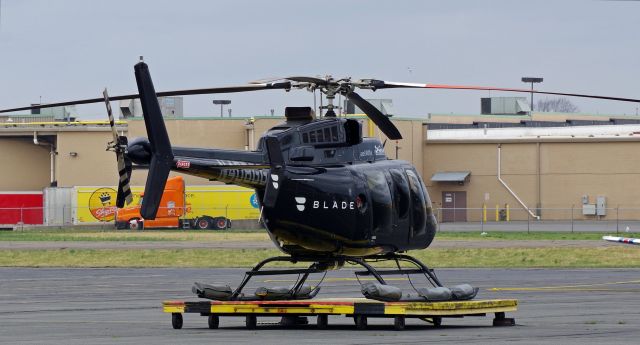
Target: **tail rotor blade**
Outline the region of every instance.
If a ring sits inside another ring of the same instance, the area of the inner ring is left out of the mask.
[[[127,144],[127,138],[124,136],[118,136],[115,126],[115,122],[107,90],[105,88],[103,95],[106,107],[110,125],[113,137],[113,141],[109,145],[108,150],[112,149],[115,153],[117,158],[119,178],[116,205],[118,208],[122,208],[125,204],[130,204],[132,201],[132,197],[129,183],[131,174],[132,166],[131,162],[125,155]]]
[[[114,144],[118,142],[118,136],[117,132],[115,128],[115,121],[112,110],[108,94],[106,87],[103,92],[103,95],[106,107],[110,125],[113,137],[113,140]]]
[[[392,140],[398,140],[402,139],[402,135],[397,128],[391,121],[390,119],[374,106],[359,95],[352,91],[345,94],[346,97],[351,101],[366,114],[387,137]]]
[[[141,208],[141,214],[144,219],[155,219],[167,179],[173,163],[173,155],[169,138],[160,109],[157,97],[150,74],[148,67],[144,62],[140,62],[135,65],[135,74],[143,112],[144,120],[151,147],[151,152],[152,156],[145,188],[145,192]]]
[[[119,180],[117,196],[116,205],[118,208],[122,208],[125,204],[130,204],[132,201],[132,195],[130,187],[130,178],[132,170],[132,165],[130,160],[123,155],[118,155]]]

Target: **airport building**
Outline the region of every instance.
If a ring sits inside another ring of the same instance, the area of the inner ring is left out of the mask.
[[[404,137],[399,141],[388,141],[385,147],[388,157],[411,161],[423,177],[442,222],[494,220],[494,218],[558,220],[577,219],[607,220],[616,217],[622,219],[640,219],[640,158],[637,152],[640,145],[640,117],[575,114],[528,113],[515,115],[475,115],[431,114],[426,118],[392,118]],[[0,158],[5,163],[0,171],[0,195],[18,195],[81,186],[115,186],[117,181],[116,155],[104,149],[112,136],[107,122],[55,121],[40,115],[0,116]],[[284,120],[281,116],[247,118],[165,118],[172,145],[223,148],[247,150],[253,149],[259,138],[267,129]],[[144,122],[138,117],[131,117],[117,123],[118,132],[131,137],[146,136]],[[384,137],[366,117],[353,115],[362,119],[364,135]],[[143,186],[146,176],[145,170],[134,170],[131,185]],[[216,183],[189,176],[184,178],[188,185],[206,185]],[[0,201],[0,208],[16,207]]]

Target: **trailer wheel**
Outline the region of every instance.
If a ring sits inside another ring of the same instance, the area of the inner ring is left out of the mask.
[[[405,329],[405,317],[400,315],[394,317],[394,329],[397,331],[401,331]]]
[[[138,218],[133,218],[128,221],[126,226],[128,229],[135,230],[142,229],[143,227],[143,222]]]
[[[354,318],[355,323],[358,330],[365,330],[367,327],[367,317],[364,315],[355,315]]]
[[[328,325],[328,315],[326,314],[319,314],[317,317],[317,328],[322,330],[327,329]]]
[[[211,218],[207,217],[201,217],[195,220],[195,227],[196,229],[205,230],[210,228],[212,223]]]
[[[442,317],[433,317],[432,319],[434,327],[441,327],[442,323]]]
[[[256,315],[247,315],[246,318],[246,328],[249,329],[255,329],[257,326],[257,319]]]
[[[227,218],[223,217],[217,217],[213,219],[213,229],[218,230],[224,230],[230,227],[229,225],[229,221]]]
[[[208,325],[210,329],[215,329],[219,328],[219,324],[220,320],[219,316],[213,314],[208,316]]]
[[[182,314],[178,313],[172,313],[172,327],[175,329],[181,329],[183,325],[183,319]]]

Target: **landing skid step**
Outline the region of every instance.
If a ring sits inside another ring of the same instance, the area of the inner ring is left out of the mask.
[[[382,302],[361,298],[328,298],[311,300],[249,301],[163,301],[163,311],[172,315],[172,324],[174,329],[180,329],[183,325],[183,314],[190,313],[195,313],[208,318],[209,328],[215,329],[219,327],[223,317],[244,317],[247,329],[255,329],[263,323],[258,323],[258,318],[273,317],[280,317],[284,321],[268,324],[288,326],[299,326],[305,324],[306,317],[316,316],[317,329],[327,329],[329,315],[340,315],[352,318],[357,329],[367,329],[367,318],[387,318],[392,320],[394,330],[404,330],[406,318],[418,318],[432,324],[436,327],[441,327],[444,318],[461,318],[467,316],[484,316],[494,313],[493,326],[515,326],[515,319],[506,317],[506,312],[516,312],[518,304],[517,300],[509,299],[433,302]]]

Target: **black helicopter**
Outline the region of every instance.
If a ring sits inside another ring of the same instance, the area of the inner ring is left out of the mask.
[[[109,98],[105,90],[104,97],[28,107],[0,110],[0,113],[38,108],[102,102],[106,103],[114,139],[109,148],[116,152],[120,178],[117,196],[117,208],[131,201],[129,181],[134,164],[149,167],[141,211],[143,219],[155,219],[165,184],[171,170],[212,180],[254,188],[261,208],[261,221],[277,247],[288,255],[270,258],[258,263],[245,277],[239,287],[223,295],[223,299],[243,299],[242,290],[252,276],[274,274],[300,274],[299,278],[287,297],[298,297],[309,274],[342,267],[346,263],[363,266],[366,271],[356,272],[358,276],[371,275],[382,285],[386,284],[383,275],[396,274],[422,274],[435,287],[443,286],[431,268],[403,252],[430,247],[436,233],[437,223],[427,189],[418,172],[409,162],[389,159],[384,153],[384,145],[379,139],[363,137],[362,124],[356,119],[336,116],[334,102],[336,95],[342,95],[362,110],[391,141],[403,138],[389,118],[354,91],[358,89],[375,90],[391,88],[412,88],[486,90],[535,93],[640,102],[636,99],[506,88],[389,82],[375,79],[356,80],[297,76],[257,82],[241,86],[156,92],[147,65],[141,61],[134,68],[139,93]],[[187,95],[243,92],[275,89],[285,90],[302,89],[322,92],[328,101],[323,115],[318,117],[310,107],[286,107],[285,121],[268,130],[259,140],[256,151],[172,147],[161,113],[157,97]],[[148,138],[137,138],[129,142],[126,137],[117,135],[109,101],[140,98]],[[261,270],[265,265],[275,261],[310,263],[307,268]],[[369,263],[389,260],[396,261],[397,269],[377,270]],[[402,268],[399,262],[407,262],[414,265],[413,269]]]

